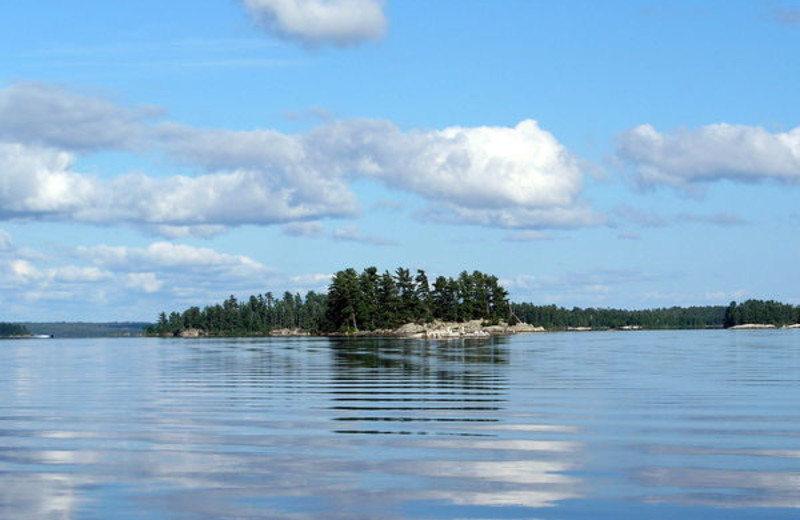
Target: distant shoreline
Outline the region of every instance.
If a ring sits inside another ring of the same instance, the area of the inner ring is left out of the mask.
[[[249,335],[222,335],[210,334],[203,330],[190,328],[174,333],[153,334],[148,337],[181,338],[279,338],[316,337],[341,338],[449,339],[471,339],[532,333],[561,332],[614,332],[676,330],[769,330],[800,329],[800,324],[777,326],[769,324],[744,324],[726,328],[714,328],[700,329],[694,328],[672,329],[660,329],[637,326],[624,326],[616,328],[571,327],[547,329],[543,327],[520,323],[511,326],[504,323],[496,325],[483,325],[478,319],[467,322],[434,322],[426,324],[410,323],[394,329],[324,333],[314,333],[300,329],[276,329],[267,334]]]
[[[55,337],[53,335],[43,334],[29,334],[25,335],[20,335],[0,336],[0,339],[51,339]]]

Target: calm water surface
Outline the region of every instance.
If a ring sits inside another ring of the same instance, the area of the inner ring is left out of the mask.
[[[800,330],[783,331],[713,331],[552,333],[480,341],[432,342],[398,340],[341,341],[315,338],[248,340],[167,340],[163,339],[33,340],[0,342],[0,519],[444,519],[532,518],[537,519],[800,519]]]

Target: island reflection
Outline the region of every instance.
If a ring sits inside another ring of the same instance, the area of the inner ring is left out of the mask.
[[[0,417],[0,505],[8,517],[39,519],[103,518],[110,510],[122,518],[481,518],[500,517],[563,518],[604,505],[621,518],[633,510],[643,514],[658,505],[679,506],[699,515],[720,509],[757,512],[731,518],[791,518],[800,506],[796,465],[798,362],[796,336],[758,333],[739,343],[721,331],[705,333],[565,334],[455,341],[290,339],[232,340],[146,340],[26,343],[0,351],[0,390],[5,396]],[[705,349],[702,361],[695,355],[699,344]]]

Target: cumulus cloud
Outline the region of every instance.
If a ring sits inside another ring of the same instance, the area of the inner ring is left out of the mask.
[[[89,203],[100,195],[95,180],[71,171],[74,156],[67,152],[48,148],[30,147],[16,143],[0,143],[0,214],[8,218],[21,217],[70,216],[85,209]]]
[[[296,292],[305,293],[309,291],[321,292],[326,292],[331,280],[332,274],[313,273],[311,274],[298,275],[289,277],[285,282],[284,287],[288,287],[291,292]]]
[[[300,287],[316,288],[326,286],[325,275],[313,275],[292,279],[247,256],[224,253],[208,248],[193,247],[162,241],[139,247],[103,245],[85,246],[44,256],[21,255],[22,250],[14,248],[0,254],[0,302],[10,314],[15,312],[27,319],[54,319],[49,312],[57,310],[59,319],[87,319],[87,311],[92,319],[98,319],[97,312],[104,313],[104,319],[151,319],[154,309],[178,309],[220,301],[233,293],[247,295],[266,291]],[[51,307],[49,302],[68,300],[76,304],[69,308]]]
[[[331,123],[309,133],[304,139],[311,163],[327,164],[328,168],[341,174],[376,180],[394,188],[417,194],[432,203],[427,216],[440,220],[500,227],[573,227],[599,224],[603,220],[581,201],[582,176],[577,159],[550,134],[532,120],[525,120],[513,127],[452,127],[441,130],[403,131],[387,120],[350,120]]]
[[[143,125],[150,119],[160,114],[159,110],[150,107],[126,108],[95,96],[82,95],[60,87],[36,83],[21,83],[0,90],[0,140],[20,143],[54,147],[67,150],[92,151],[103,149],[131,149],[143,138]]]
[[[269,32],[279,37],[311,46],[327,45],[344,46],[355,44],[370,40],[378,40],[385,34],[387,21],[383,11],[383,2],[379,0],[242,0],[247,11],[255,21]]]
[[[429,216],[442,220],[479,225],[514,228],[539,227],[576,227],[596,225],[604,220],[581,200],[582,176],[577,160],[551,134],[529,119],[513,127],[454,127],[441,130],[404,131],[386,120],[348,120],[329,122],[305,134],[289,135],[267,130],[244,131],[204,130],[177,125],[159,127],[160,141],[172,156],[210,173],[192,178],[173,178],[157,182],[141,178],[120,179],[118,183],[127,185],[118,192],[134,196],[130,201],[116,200],[116,207],[144,206],[150,223],[192,225],[295,222],[314,218],[354,216],[359,206],[349,187],[354,180],[368,179],[421,196],[432,204]],[[143,197],[143,186],[153,185]]]
[[[156,273],[148,272],[146,273],[129,273],[126,278],[127,280],[127,287],[137,290],[140,290],[146,293],[155,293],[162,289],[164,282],[158,279]]]
[[[291,224],[358,215],[360,203],[351,188],[354,182],[368,180],[424,198],[431,206],[423,215],[444,221],[505,228],[587,227],[604,222],[581,198],[582,173],[576,158],[551,134],[529,119],[511,127],[455,127],[406,131],[387,120],[343,120],[326,122],[306,133],[286,134],[270,130],[243,131],[199,129],[173,123],[146,125],[126,109],[53,89],[33,87],[32,92],[58,106],[70,102],[83,108],[52,110],[64,112],[49,125],[45,119],[28,125],[0,123],[0,218],[52,220],[144,226],[168,238],[214,236],[229,226]],[[107,179],[75,171],[83,153],[127,145],[135,133],[150,151],[163,152],[177,164],[190,167],[194,175],[151,176],[144,173],[131,173]],[[19,89],[2,93],[7,100],[34,94]],[[8,104],[2,109],[11,114],[15,109]],[[76,127],[74,135],[66,130]]]
[[[536,121],[526,120],[513,127],[452,127],[441,130],[423,130],[404,132],[391,122],[379,120],[337,121],[319,128],[308,136],[309,151],[336,159],[340,170],[354,171],[365,177],[374,178],[429,198],[442,199],[465,207],[485,208],[545,206],[552,207],[572,204],[581,189],[581,173],[576,160],[550,133],[540,128]]]
[[[242,170],[207,174],[194,177],[180,175],[162,178],[150,177],[143,174],[128,174],[109,181],[76,172],[73,168],[74,156],[68,152],[38,147],[0,143],[0,216],[10,219],[66,220],[96,224],[119,223],[147,225],[167,236],[209,236],[220,232],[223,226],[250,224],[266,225],[319,217],[351,216],[356,212],[356,201],[344,186],[330,192],[310,193],[310,186],[302,193],[287,180],[277,180],[266,172]]]
[[[12,276],[19,282],[25,283],[42,278],[42,272],[29,262],[25,260],[15,259],[8,262],[7,266]]]
[[[210,238],[226,231],[226,227],[221,225],[197,225],[187,226],[165,225],[159,225],[154,228],[155,232],[163,237],[171,239],[192,237],[199,238]]]
[[[300,275],[294,276],[290,278],[291,282],[295,284],[308,285],[322,285],[327,286],[332,278],[331,274],[314,273],[312,274]]]
[[[113,277],[111,272],[94,267],[63,266],[50,269],[47,272],[49,278],[57,282],[70,283],[93,283],[107,280]]]
[[[667,134],[659,132],[651,125],[641,125],[622,134],[618,143],[617,156],[634,168],[636,181],[643,186],[663,184],[682,189],[690,189],[693,183],[723,180],[754,182],[764,180],[773,180],[783,182],[800,182],[800,127],[784,133],[771,133],[762,128],[742,125],[714,124],[694,130],[686,129]]]
[[[79,254],[90,259],[98,266],[118,272],[131,272],[135,273],[157,271],[199,272],[205,275],[226,274],[239,276],[264,274],[270,272],[266,266],[248,257],[221,253],[209,248],[200,248],[167,242],[157,242],[145,247],[110,246],[104,245],[78,248]]]

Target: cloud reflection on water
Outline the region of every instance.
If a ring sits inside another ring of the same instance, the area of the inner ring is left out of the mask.
[[[699,508],[800,508],[800,472],[794,471],[796,429],[786,408],[776,408],[766,436],[697,414],[711,406],[684,388],[688,399],[678,400],[675,391],[643,386],[654,381],[652,373],[638,382],[617,363],[614,373],[595,367],[571,389],[545,376],[582,370],[559,364],[585,354],[572,350],[566,358],[557,350],[533,349],[522,351],[535,363],[510,362],[515,353],[505,343],[335,342],[209,340],[152,343],[158,347],[148,351],[134,343],[128,351],[115,342],[116,356],[95,344],[75,360],[62,353],[56,371],[47,352],[26,352],[23,357],[0,353],[8,374],[47,374],[55,377],[15,395],[13,377],[0,378],[0,390],[11,389],[12,402],[0,403],[0,501],[3,513],[32,520],[99,518],[108,510],[149,518],[366,518],[431,518],[422,509],[435,504],[435,518],[476,515],[492,517],[491,508],[509,508],[529,517],[558,514],[570,503],[590,503],[597,495],[632,503],[662,503]],[[625,386],[615,385],[614,377],[629,377]],[[760,390],[749,385],[739,399]],[[666,398],[653,405],[656,390]],[[592,336],[574,336],[591,345]],[[628,393],[639,383],[645,392]],[[723,392],[705,393],[717,399]]]

